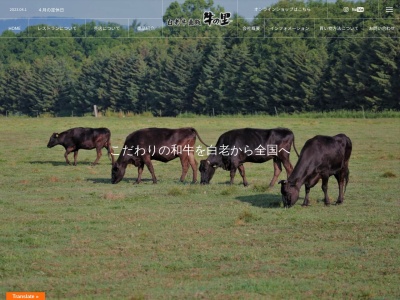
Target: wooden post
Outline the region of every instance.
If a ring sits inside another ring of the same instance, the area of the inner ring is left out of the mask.
[[[98,114],[97,105],[94,105],[94,113],[95,117],[98,117]]]

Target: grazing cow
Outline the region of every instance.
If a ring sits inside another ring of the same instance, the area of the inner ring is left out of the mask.
[[[124,176],[127,165],[130,163],[138,167],[138,176],[136,182],[140,184],[144,165],[146,165],[152,176],[153,183],[158,183],[151,160],[161,161],[165,163],[179,157],[182,165],[182,173],[179,181],[183,182],[188,171],[190,165],[193,171],[193,183],[197,182],[197,163],[194,157],[194,149],[197,136],[202,143],[207,146],[202,140],[194,128],[189,127],[187,128],[172,129],[164,128],[147,128],[136,131],[127,136],[122,150],[117,160],[112,168],[112,177],[111,182],[115,184],[121,181]]]
[[[339,187],[339,195],[336,204],[341,204],[344,200],[344,192],[349,180],[349,171],[348,166],[352,148],[351,140],[345,134],[339,134],[332,137],[319,135],[307,141],[301,151],[299,159],[292,173],[287,180],[280,181],[281,185],[281,190],[283,202],[285,207],[289,207],[295,204],[299,197],[299,192],[302,185],[305,184],[306,195],[302,206],[309,206],[309,193],[311,188],[315,186],[320,179],[322,179],[322,189],[325,195],[324,202],[326,206],[330,204],[327,192],[328,186],[328,181],[330,176],[334,175],[337,180]]]
[[[96,148],[97,153],[97,157],[93,164],[96,165],[102,155],[101,151],[103,147],[107,149],[109,158],[114,162],[113,152],[110,139],[112,134],[108,128],[88,128],[78,127],[76,128],[72,128],[66,131],[59,133],[53,133],[48,143],[47,147],[51,148],[57,145],[62,145],[66,151],[64,155],[67,164],[71,164],[68,158],[68,154],[74,151],[74,165],[77,166],[77,158],[79,149],[83,149],[90,150]]]
[[[294,136],[292,131],[286,128],[264,129],[243,128],[229,131],[222,134],[219,138],[215,147],[216,152],[209,155],[207,159],[200,162],[201,184],[208,184],[211,180],[217,167],[221,167],[225,170],[230,170],[230,183],[233,184],[235,175],[237,168],[242,177],[244,186],[248,185],[243,164],[246,162],[261,163],[272,159],[274,167],[274,175],[270,183],[270,188],[274,185],[278,177],[282,170],[282,162],[286,170],[288,176],[292,173],[293,167],[289,159],[289,155],[292,144],[298,156],[294,143]]]

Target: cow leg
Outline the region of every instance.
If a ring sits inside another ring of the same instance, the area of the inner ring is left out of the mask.
[[[302,206],[309,206],[309,195],[311,187],[307,184],[305,184],[305,196]]]
[[[289,156],[288,156],[281,160],[283,163],[285,169],[287,173],[287,177],[289,177],[293,171],[294,168],[293,167],[291,163],[290,164]]]
[[[192,183],[196,183],[197,181],[197,163],[194,157],[194,154],[192,153],[190,153],[188,157],[188,160],[193,172]]]
[[[77,149],[75,152],[74,150],[74,166],[78,165],[77,164],[77,161],[78,151]]]
[[[147,167],[151,174],[154,185],[155,184],[157,183],[157,179],[155,175],[154,168],[151,161],[150,156],[143,156],[144,163],[145,163]]]
[[[336,202],[337,205],[342,204],[344,200],[344,192],[346,177],[348,177],[348,168],[344,169],[341,169],[339,173],[334,175],[338,183],[339,187],[339,194],[338,198]]]
[[[243,180],[243,184],[245,187],[248,186],[248,182],[246,177],[245,174],[245,169],[243,165],[239,165],[241,166],[238,166],[239,172]],[[234,181],[230,182],[233,183],[233,182]]]
[[[274,158],[273,161],[274,171],[274,175],[269,185],[270,188],[273,187],[277,180],[282,170],[282,165],[280,160],[276,158]]]
[[[181,182],[184,182],[184,180],[188,171],[189,165],[189,161],[188,156],[184,155],[181,155],[180,158],[181,163],[182,167],[182,173],[180,179]]]
[[[236,169],[236,167],[232,166],[230,170],[230,184],[234,184],[234,179],[236,172],[237,167]]]
[[[70,153],[75,149],[72,147],[68,147],[70,148],[66,148],[66,151],[64,155],[66,162],[66,163],[70,165],[71,164],[69,160],[68,159],[69,152]],[[76,166],[76,163],[75,164]]]
[[[136,182],[138,185],[141,181],[142,175],[144,167],[144,163],[142,161],[138,167],[138,176]]]
[[[318,182],[320,178],[320,175],[318,174],[314,174],[314,176],[309,180],[305,183],[305,190],[306,192],[304,200],[302,206],[309,206],[309,197],[310,189],[315,186]]]
[[[338,205],[343,203],[343,198],[344,184],[341,174],[334,174],[335,177],[338,183],[339,191],[338,200],[337,198],[336,204]]]
[[[70,161],[68,159],[68,154],[71,152],[66,151],[64,155],[65,159],[67,164],[70,165]]]
[[[322,179],[322,185],[321,187],[324,193],[324,202],[326,206],[329,206],[330,204],[330,202],[327,191],[328,191],[328,184],[329,176],[323,176]]]
[[[97,164],[99,160],[102,155],[102,148],[96,148],[97,154],[96,160],[92,163],[92,165],[96,165]]]

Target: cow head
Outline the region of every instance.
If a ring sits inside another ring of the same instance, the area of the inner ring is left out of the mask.
[[[278,183],[282,185],[281,186],[282,202],[283,200],[284,207],[290,207],[294,205],[298,199],[299,197],[299,189],[296,185],[296,182],[292,182],[287,180],[282,180]]]
[[[201,160],[199,170],[201,174],[201,184],[209,184],[215,172],[215,170],[217,167],[217,165],[213,165],[209,160]]]
[[[47,145],[48,148],[51,148],[59,144],[59,143],[58,139],[59,135],[58,133],[53,133],[51,136]]]
[[[125,173],[126,167],[127,166],[116,161],[112,167],[111,174],[111,183],[114,184],[118,183],[119,182],[123,179]]]

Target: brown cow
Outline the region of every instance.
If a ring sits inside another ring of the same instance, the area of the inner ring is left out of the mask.
[[[93,163],[93,165],[97,164],[102,154],[101,151],[103,147],[107,149],[109,158],[114,162],[113,152],[110,139],[112,134],[108,128],[88,128],[78,127],[76,128],[72,128],[66,131],[59,133],[53,133],[48,143],[47,147],[51,148],[57,145],[62,145],[66,151],[64,155],[67,164],[71,164],[68,159],[68,155],[70,152],[74,152],[74,165],[78,164],[77,163],[77,158],[79,149],[83,149],[90,150],[96,148],[97,154],[96,160]]]
[[[339,134],[333,137],[319,135],[307,141],[301,151],[299,159],[288,179],[280,181],[282,197],[285,207],[290,207],[295,204],[299,197],[299,192],[302,185],[305,185],[306,194],[302,206],[309,206],[309,193],[311,188],[317,184],[320,179],[322,179],[322,189],[324,193],[324,204],[329,206],[330,202],[327,191],[328,189],[328,181],[330,176],[334,175],[339,185],[339,195],[336,204],[341,204],[344,200],[344,195],[345,189],[349,180],[349,170],[348,165],[352,150],[352,141],[344,134]]]
[[[182,165],[182,173],[180,179],[183,183],[190,165],[193,171],[193,183],[197,181],[197,163],[194,157],[196,135],[202,143],[207,146],[201,139],[197,132],[194,128],[189,127],[187,128],[172,129],[164,128],[147,128],[136,131],[127,136],[122,150],[117,160],[112,168],[112,177],[111,182],[115,184],[121,181],[124,176],[127,165],[132,164],[138,167],[138,176],[136,182],[140,184],[144,165],[146,165],[152,176],[153,183],[158,183],[151,160],[161,161],[165,163],[179,157]]]
[[[217,167],[221,167],[225,170],[230,171],[230,183],[233,184],[237,168],[242,177],[244,186],[248,185],[243,164],[246,162],[258,163],[262,163],[272,159],[274,167],[274,175],[270,183],[270,188],[274,185],[278,177],[282,170],[282,163],[289,177],[293,169],[289,156],[292,144],[297,155],[297,151],[294,144],[294,135],[292,131],[286,128],[262,129],[246,128],[231,130],[222,134],[219,138],[216,145],[216,153],[210,154],[207,159],[200,162],[201,184],[208,184],[211,180]],[[271,146],[276,151],[269,151]]]

